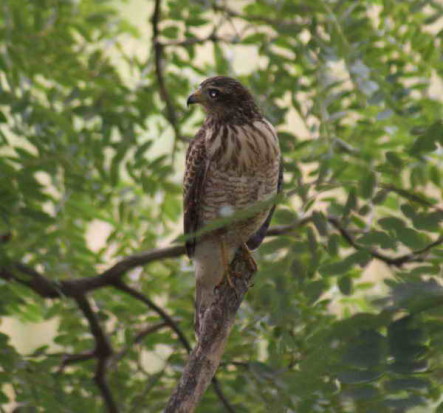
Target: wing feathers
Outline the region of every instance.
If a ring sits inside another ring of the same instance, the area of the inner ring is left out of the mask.
[[[186,167],[184,179],[184,234],[191,237],[186,240],[186,250],[189,257],[193,256],[195,250],[196,238],[191,236],[199,229],[200,223],[199,213],[200,199],[204,184],[207,166],[207,161],[205,139],[205,131],[203,127],[189,145],[186,156]]]

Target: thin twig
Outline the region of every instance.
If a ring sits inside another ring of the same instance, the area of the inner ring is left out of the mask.
[[[85,352],[76,354],[63,354],[62,359],[62,360],[58,369],[58,372],[61,373],[63,372],[66,366],[79,362],[90,360],[96,357],[95,352],[93,351],[89,351]]]
[[[334,217],[328,217],[328,221],[337,229],[340,234],[347,242],[352,247],[357,250],[366,250],[372,257],[380,260],[391,266],[402,267],[405,263],[414,262],[422,262],[424,257],[421,257],[433,248],[442,244],[443,244],[443,235],[425,247],[397,257],[391,257],[375,249],[369,249],[364,247],[359,244],[347,229],[343,227],[340,221]]]
[[[223,392],[219,381],[215,375],[212,379],[212,386],[214,390],[214,391],[219,398],[220,400],[223,404],[226,410],[230,413],[235,413],[235,410],[226,397]]]
[[[180,328],[175,320],[160,307],[145,295],[126,284],[122,282],[119,282],[113,285],[115,288],[128,294],[134,298],[145,303],[148,307],[159,315],[176,334],[179,340],[189,354],[192,348],[189,342],[183,332]]]
[[[163,44],[161,43],[159,38],[160,34],[159,25],[161,17],[161,0],[155,0],[154,10],[151,18],[152,30],[152,40],[155,68],[155,73],[159,90],[160,96],[166,107],[166,118],[173,129],[175,137],[175,143],[177,140],[186,141],[186,140],[181,134],[173,101],[168,91],[164,77],[163,66],[164,57],[163,54]]]
[[[111,364],[114,366],[128,353],[134,344],[138,344],[142,342],[147,336],[154,333],[163,328],[168,326],[167,322],[163,321],[155,324],[151,324],[140,330],[135,336],[132,341],[112,357]]]
[[[402,188],[397,187],[392,184],[380,184],[381,187],[387,191],[393,192],[402,197],[408,200],[412,200],[412,201],[420,204],[427,207],[443,213],[443,209],[437,205],[436,205],[427,199],[423,196],[418,195]]]

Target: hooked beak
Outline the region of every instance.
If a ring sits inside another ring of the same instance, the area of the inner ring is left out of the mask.
[[[187,100],[187,106],[190,107],[188,106],[195,103],[199,103],[202,101],[201,98],[201,92],[199,88],[198,90],[189,96]]]

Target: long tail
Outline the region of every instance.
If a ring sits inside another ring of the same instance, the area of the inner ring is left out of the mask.
[[[204,282],[200,282],[197,278],[196,287],[196,292],[195,313],[194,326],[197,337],[200,337],[200,329],[203,324],[202,322],[206,311],[211,305],[214,301],[215,297],[215,291],[214,293],[215,286]]]
[[[195,329],[197,337],[200,337],[202,322],[204,314],[214,301],[215,297],[215,288],[222,280],[226,265],[224,265],[222,260],[220,239],[212,237],[197,243],[194,258],[196,282],[196,294]]]

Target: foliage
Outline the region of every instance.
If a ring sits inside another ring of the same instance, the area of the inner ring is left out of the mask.
[[[443,136],[441,89],[443,62],[442,4],[436,1],[264,0],[232,2],[233,9],[218,1],[174,0],[139,3],[140,10],[148,7],[153,18],[139,29],[120,16],[115,3],[107,0],[3,0],[0,22],[0,263],[0,314],[31,322],[56,319],[59,327],[53,341],[29,354],[20,354],[4,334],[0,334],[0,403],[14,402],[43,411],[102,411],[104,391],[93,379],[96,353],[60,368],[64,355],[87,354],[100,343],[91,328],[97,320],[107,335],[115,354],[108,361],[107,382],[121,411],[160,411],[176,383],[186,358],[186,349],[160,311],[111,283],[88,294],[87,305],[76,296],[43,299],[31,285],[36,276],[15,266],[19,261],[64,288],[61,282],[94,276],[125,255],[161,246],[180,234],[181,179],[186,137],[195,133],[203,114],[185,109],[186,97],[199,81],[216,73],[236,76],[249,86],[266,115],[278,129],[285,163],[285,194],[272,224],[296,228],[267,240],[257,254],[260,271],[242,307],[217,376],[225,397],[237,412],[295,411],[300,412],[403,412],[420,405],[427,411],[441,402],[443,324],[441,171]],[[193,296],[193,270],[184,258],[165,258],[130,272],[125,282],[161,307],[192,342]],[[147,58],[131,53],[125,44],[140,42],[150,29],[153,45]],[[217,394],[209,389],[199,411],[224,411]],[[109,231],[100,247],[93,247],[90,240],[100,221]],[[250,52],[258,55],[247,67],[242,61]],[[201,58],[209,47],[211,59]],[[96,318],[87,317],[88,306]]]

